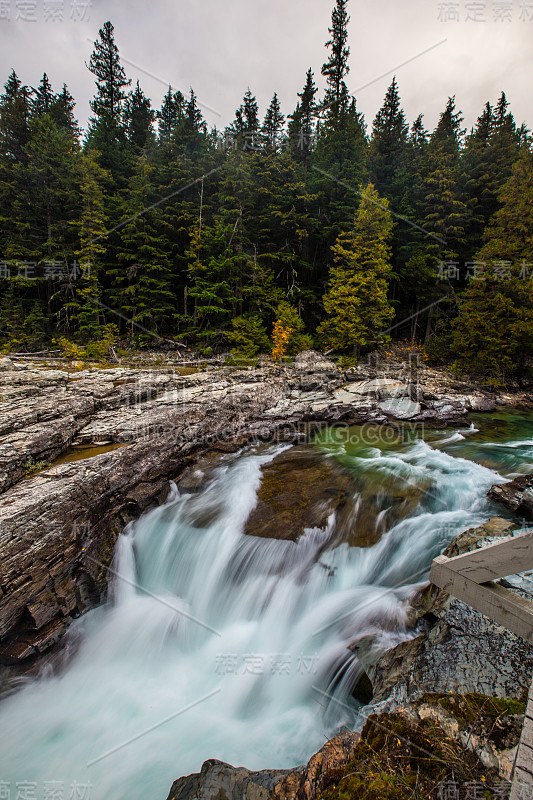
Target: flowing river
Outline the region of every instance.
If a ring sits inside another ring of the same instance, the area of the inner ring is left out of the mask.
[[[284,445],[251,449],[225,461],[201,492],[181,495],[173,487],[167,503],[128,527],[119,539],[112,568],[112,595],[108,604],[78,619],[68,636],[75,651],[64,671],[29,682],[1,703],[0,796],[47,798],[99,800],[165,800],[174,779],[197,770],[208,757],[255,769],[289,767],[305,762],[339,727],[356,724],[358,706],[351,694],[361,670],[348,646],[357,636],[376,631],[386,646],[412,635],[406,628],[407,598],[427,576],[431,560],[460,532],[504,512],[485,497],[491,484],[533,470],[533,417],[504,413],[473,417],[471,430],[430,432],[387,443],[369,435],[369,429],[327,430],[311,445],[357,477],[364,489],[360,501],[375,503],[378,541],[367,548],[331,543],[335,522],[333,514],[325,528],[308,530],[295,542],[245,536],[244,525],[255,504],[264,466],[285,449]],[[33,793],[19,794],[26,783]]]

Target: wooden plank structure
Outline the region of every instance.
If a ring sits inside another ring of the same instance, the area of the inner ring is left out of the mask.
[[[429,579],[435,585],[461,600],[533,645],[533,604],[494,581],[506,576],[533,569],[533,531],[509,537],[500,542],[451,558],[440,556],[433,561]],[[532,682],[523,728],[513,772],[513,781],[510,800],[521,800],[526,797],[533,797],[533,686]]]

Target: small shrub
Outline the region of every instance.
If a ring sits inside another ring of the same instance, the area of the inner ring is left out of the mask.
[[[261,319],[258,315],[250,315],[240,316],[232,321],[233,330],[228,333],[228,339],[237,346],[231,351],[234,358],[252,358],[260,352],[270,352],[271,346],[266,330]]]

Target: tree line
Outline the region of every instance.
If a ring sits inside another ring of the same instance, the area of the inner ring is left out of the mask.
[[[138,345],[157,345],[158,337],[186,343],[204,355],[230,348],[245,356],[271,350],[280,357],[312,344],[355,359],[395,337],[425,344],[434,361],[453,361],[463,370],[503,378],[511,372],[527,372],[533,340],[533,159],[530,132],[515,121],[503,91],[494,104],[487,102],[473,128],[467,132],[454,98],[449,98],[433,132],[425,129],[422,114],[408,126],[395,77],[370,128],[348,89],[348,0],[335,0],[323,72],[327,87],[321,99],[310,68],[294,109],[285,119],[276,93],[262,118],[254,94],[248,89],[232,123],[222,130],[208,129],[193,89],[186,95],[170,87],[157,111],[138,83],[133,88],[121,63],[111,22],[104,23],[87,66],[96,79],[88,131],[81,132],[75,116],[75,102],[66,85],[57,93],[45,73],[37,88],[24,86],[13,69],[0,100],[0,343],[7,349],[36,349],[62,337],[83,345],[113,334]]]

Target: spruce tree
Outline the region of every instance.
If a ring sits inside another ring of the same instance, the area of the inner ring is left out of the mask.
[[[160,238],[158,222],[158,209],[146,210],[155,202],[154,189],[151,177],[153,170],[145,153],[136,160],[134,172],[128,184],[128,190],[121,208],[121,221],[125,223],[120,231],[120,240],[116,254],[116,265],[107,271],[112,280],[110,295],[113,306],[121,309],[122,313],[131,319],[131,334],[135,336],[137,324],[155,332],[171,331],[176,302],[172,288],[172,273],[169,261],[167,243]]]
[[[405,189],[404,179],[399,178],[399,174],[404,164],[406,149],[408,128],[403,111],[400,106],[400,98],[395,77],[387,92],[384,102],[375,119],[373,125],[369,148],[367,165],[370,179],[375,186],[378,193],[388,198],[394,209],[398,210],[399,201]]]
[[[114,179],[120,182],[124,180],[127,167],[124,144],[126,140],[124,121],[125,89],[132,83],[127,77],[120,61],[118,48],[115,42],[113,25],[108,20],[99,32],[99,39],[95,42],[95,46],[89,62],[88,68],[96,78],[97,93],[90,105],[94,115],[89,121],[88,146],[98,149],[102,154],[102,167],[110,171]]]
[[[318,328],[318,334],[325,347],[358,356],[362,348],[375,345],[389,338],[381,332],[395,315],[387,298],[388,280],[391,272],[390,255],[390,242],[393,223],[386,198],[381,198],[370,183],[362,192],[361,201],[355,217],[353,229],[340,235],[332,249],[333,259],[327,292],[324,297],[324,307],[328,317]]]
[[[347,113],[350,103],[350,99],[345,79],[349,71],[348,61],[350,52],[347,42],[349,17],[347,11],[348,0],[337,0],[332,13],[331,28],[329,28],[330,38],[326,43],[326,47],[330,48],[331,52],[328,60],[322,67],[322,75],[326,78],[327,86],[323,104],[328,120],[335,123],[339,121]]]
[[[80,216],[76,225],[78,236],[78,248],[76,255],[83,279],[73,284],[69,282],[68,289],[70,298],[66,306],[69,313],[69,325],[75,329],[82,342],[86,343],[99,337],[103,321],[102,310],[99,304],[102,294],[102,283],[104,276],[106,248],[106,225],[108,221],[105,212],[104,191],[109,179],[99,164],[99,154],[91,149],[82,154],[78,164],[82,205]]]
[[[45,259],[59,261],[66,265],[72,261],[75,239],[71,223],[76,219],[80,209],[79,196],[79,184],[76,161],[79,156],[79,146],[76,136],[67,128],[60,128],[49,113],[44,113],[30,121],[30,141],[28,145],[29,162],[26,171],[32,208],[33,220],[29,240],[32,250],[32,257],[38,261]]]
[[[292,155],[298,160],[303,161],[307,164],[312,145],[312,141],[315,131],[317,108],[315,100],[315,96],[318,90],[315,85],[313,72],[310,68],[306,75],[306,83],[301,93],[297,93],[300,99],[294,112],[289,117],[288,134]]]
[[[455,98],[451,97],[440,117],[438,124],[429,141],[425,160],[422,167],[423,176],[420,201],[415,206],[415,225],[422,229],[413,253],[403,268],[402,276],[416,288],[416,315],[411,324],[412,337],[426,341],[431,334],[436,319],[441,310],[434,307],[422,310],[447,293],[453,294],[455,286],[439,278],[439,266],[451,262],[459,262],[465,258],[466,228],[468,221],[468,210],[463,200],[460,182],[460,152],[463,132],[461,128],[462,117],[460,112],[456,111]]]
[[[319,206],[322,210],[323,218],[319,220],[323,238],[321,245],[321,258],[326,258],[330,248],[341,231],[346,229],[353,219],[353,209],[358,197],[358,187],[366,181],[366,156],[367,146],[366,127],[363,117],[357,110],[355,98],[349,96],[345,78],[349,71],[348,60],[349,54],[347,0],[337,0],[332,15],[332,23],[329,29],[331,39],[325,44],[331,50],[329,58],[322,68],[322,74],[326,77],[327,85],[322,110],[323,118],[318,127],[317,145],[312,161],[312,167],[315,171],[311,185],[312,191],[319,196]]]
[[[31,101],[32,113],[38,116],[50,112],[56,100],[56,96],[49,81],[47,74],[45,72],[37,89],[32,89],[32,97]]]
[[[276,93],[275,93],[267,110],[261,130],[265,148],[270,152],[274,152],[279,149],[281,136],[284,126],[285,119],[281,111],[279,100]]]
[[[29,140],[30,98],[30,90],[22,84],[16,73],[12,71],[5,85],[4,94],[0,96],[0,150],[3,155],[15,161],[22,163],[27,160],[26,148]]]
[[[153,125],[156,116],[151,107],[151,102],[140,88],[139,81],[137,81],[136,88],[126,96],[124,111],[124,116],[127,138],[135,154],[140,154],[142,150],[146,147],[154,144],[155,140]]]
[[[55,96],[50,113],[55,122],[61,128],[68,128],[78,140],[81,132],[74,114],[75,102],[65,83],[61,92]]]
[[[318,223],[322,238],[321,249],[323,257],[327,257],[331,246],[341,231],[346,229],[353,219],[353,211],[359,197],[359,186],[365,182],[367,146],[366,127],[363,116],[357,110],[355,101],[353,98],[342,120],[336,123],[326,120],[325,124],[319,129],[316,150],[312,155],[311,164],[310,191],[318,196],[317,207],[319,216]]]
[[[241,149],[245,148],[252,149],[256,148],[258,143],[256,135],[259,130],[259,120],[257,100],[248,87],[243,99],[243,102],[236,112],[234,122],[229,131],[238,135],[238,145]]]
[[[33,218],[30,193],[31,188],[27,173],[29,161],[28,147],[30,136],[30,90],[22,84],[13,70],[6,83],[4,92],[0,97],[0,250],[3,259],[18,259],[31,258],[32,250],[30,240]]]
[[[470,217],[467,233],[467,250],[470,256],[479,248],[484,229],[499,206],[498,196],[503,186],[510,176],[513,165],[518,158],[522,139],[521,129],[517,128],[513,115],[508,110],[508,102],[503,91],[494,109],[487,103],[482,115],[478,118],[476,126],[467,139],[462,161],[462,177],[464,200],[470,211]]]
[[[428,173],[424,186],[425,196],[424,200],[425,212],[422,227],[446,241],[446,245],[436,243],[434,239],[430,243],[431,251],[445,258],[456,258],[463,248],[467,209],[461,198],[459,180],[461,139],[463,132],[461,128],[462,116],[455,109],[455,98],[450,97],[445,110],[441,115],[437,127],[430,140],[428,151]]]
[[[184,95],[180,92],[172,93],[172,89],[170,85],[167,94],[165,95],[161,109],[157,113],[159,142],[165,144],[169,143],[172,135],[178,127],[179,123],[183,120],[185,104]]]
[[[193,133],[201,133],[205,135],[206,131],[206,124],[203,119],[202,112],[199,110],[197,97],[192,87],[190,90],[189,98],[185,105],[185,119],[188,124],[189,130]]]
[[[482,273],[471,278],[461,300],[459,315],[454,324],[453,349],[464,372],[481,374],[490,383],[501,383],[514,373],[523,374],[529,359],[533,354],[533,153],[524,147],[509,179],[502,189],[499,196],[501,207],[495,214],[486,232],[486,242],[477,254],[477,261],[483,268]]]

